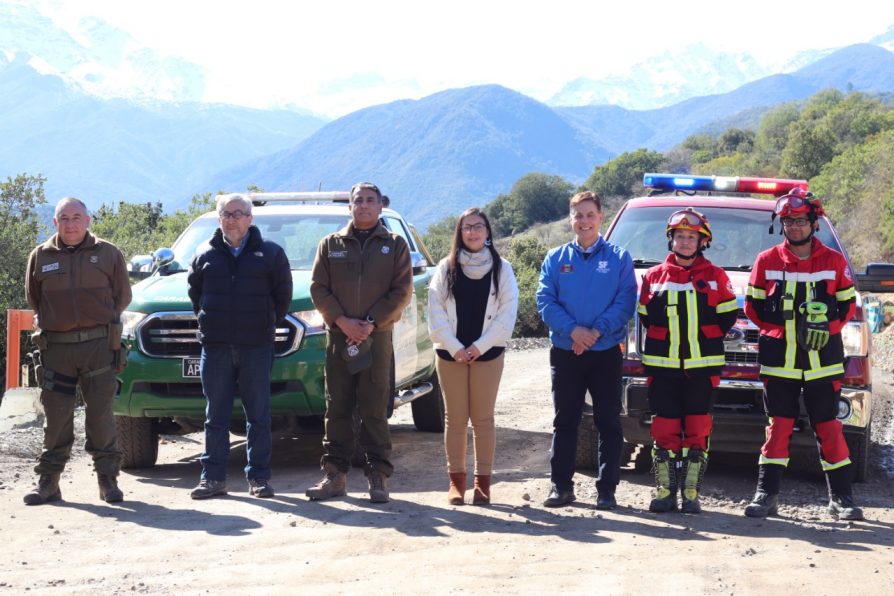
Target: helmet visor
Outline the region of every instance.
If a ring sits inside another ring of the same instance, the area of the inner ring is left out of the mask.
[[[668,222],[668,227],[690,227],[694,229],[697,229],[701,227],[706,223],[704,219],[696,213],[692,211],[683,211],[672,214]]]

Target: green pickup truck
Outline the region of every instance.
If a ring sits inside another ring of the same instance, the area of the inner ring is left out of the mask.
[[[151,467],[157,462],[159,434],[184,434],[202,430],[205,416],[205,402],[199,377],[200,345],[197,338],[197,322],[187,294],[187,268],[198,245],[210,238],[219,221],[212,211],[195,219],[170,248],[160,248],[152,255],[133,257],[129,266],[132,277],[143,279],[133,287],[133,300],[123,315],[124,339],[130,348],[129,364],[119,377],[119,388],[114,407],[124,467]],[[326,331],[321,315],[313,307],[309,291],[311,268],[319,240],[346,225],[349,219],[348,192],[306,192],[302,193],[247,193],[254,203],[253,222],[264,238],[282,245],[290,261],[294,287],[291,308],[282,325],[277,328],[271,390],[274,430],[318,429],[325,410],[324,371]],[[384,226],[406,239],[411,251],[414,282],[413,296],[394,330],[393,407],[411,403],[414,424],[419,431],[443,432],[443,405],[434,365],[435,352],[427,329],[427,292],[434,264],[413,226],[387,206],[380,215]],[[233,432],[244,431],[244,416],[238,399],[233,410]]]

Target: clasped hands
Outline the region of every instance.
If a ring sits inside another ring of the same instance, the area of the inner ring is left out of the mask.
[[[368,338],[375,328],[374,324],[362,319],[352,318],[344,316],[339,316],[335,323],[346,336],[348,345],[359,345]]]
[[[478,348],[473,343],[471,345],[456,351],[452,358],[457,362],[465,363],[469,364],[477,359],[481,354]]]
[[[572,350],[575,355],[581,355],[592,347],[601,337],[601,333],[596,329],[591,329],[581,326],[576,326],[570,335],[573,341]]]

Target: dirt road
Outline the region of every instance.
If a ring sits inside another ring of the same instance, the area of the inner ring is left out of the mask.
[[[498,449],[492,507],[446,505],[446,478],[441,436],[414,432],[408,407],[397,411],[393,420],[394,463],[397,471],[392,481],[392,503],[375,506],[368,502],[362,473],[350,474],[348,498],[308,503],[302,492],[318,478],[319,436],[277,438],[273,480],[278,496],[268,501],[248,497],[242,475],[244,448],[238,440],[232,448],[229,497],[198,502],[187,495],[199,476],[200,435],[169,439],[160,447],[160,464],[151,470],[125,472],[120,479],[127,500],[115,506],[99,502],[89,460],[80,449],[62,479],[63,503],[38,507],[23,507],[21,497],[32,486],[31,460],[0,452],[0,516],[4,555],[0,561],[0,593],[253,593],[426,593],[537,593],[552,592],[629,594],[771,594],[781,589],[816,594],[889,594],[894,581],[894,479],[894,433],[890,413],[894,388],[890,374],[875,376],[876,392],[884,394],[885,423],[874,428],[872,481],[855,487],[868,521],[851,523],[832,521],[824,512],[825,488],[820,479],[786,478],[780,517],[763,521],[745,518],[741,511],[753,491],[757,459],[715,459],[706,479],[705,513],[695,516],[650,514],[647,510],[651,480],[646,473],[625,468],[618,496],[621,507],[611,513],[594,510],[593,476],[577,474],[577,504],[553,511],[539,505],[547,493],[551,411],[546,350],[509,351],[497,411]]]

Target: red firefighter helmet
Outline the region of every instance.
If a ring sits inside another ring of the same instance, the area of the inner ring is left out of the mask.
[[[705,249],[712,240],[712,234],[707,217],[693,208],[689,207],[685,209],[677,211],[671,214],[667,221],[666,234],[668,239],[672,240],[674,230],[691,230],[703,236],[701,244]]]
[[[796,186],[789,194],[784,195],[777,200],[775,207],[775,215],[780,218],[789,217],[807,216],[810,221],[814,222],[821,216],[825,214],[821,201],[811,193]]]

